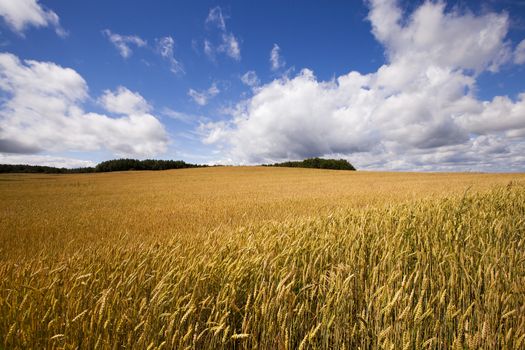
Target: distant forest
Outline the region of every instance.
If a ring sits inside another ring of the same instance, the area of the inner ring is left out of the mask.
[[[302,161],[290,161],[281,163],[269,164],[263,166],[286,167],[309,168],[325,169],[342,170],[356,170],[354,166],[346,160],[342,159],[337,160],[335,159],[310,158]]]
[[[139,170],[163,170],[189,168],[204,167],[207,165],[199,165],[187,163],[183,161],[165,160],[155,160],[149,159],[145,160],[127,159],[116,159],[102,162],[94,167],[73,168],[73,169],[44,166],[24,165],[20,165],[0,164],[0,173],[39,173],[60,174],[83,173],[108,172],[118,171]]]
[[[88,173],[107,172],[135,170],[163,170],[188,168],[207,167],[207,165],[200,165],[188,163],[180,160],[157,160],[149,159],[145,160],[127,159],[116,159],[102,162],[94,167],[71,168],[61,168],[45,166],[25,165],[0,164],[0,173],[37,173],[60,174]],[[334,159],[310,158],[302,161],[293,161],[271,164],[265,164],[262,166],[277,167],[286,167],[309,168],[325,169],[344,170],[356,170],[349,162],[343,159],[338,160]]]

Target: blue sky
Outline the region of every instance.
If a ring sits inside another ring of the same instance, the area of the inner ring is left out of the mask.
[[[82,166],[117,157],[178,159],[196,163],[254,164],[317,156],[346,158],[361,169],[397,170],[488,171],[525,171],[525,65],[525,1],[402,1],[388,0],[358,1],[228,1],[201,1],[185,2],[163,1],[136,1],[0,0],[0,163],[24,163],[63,166]]]

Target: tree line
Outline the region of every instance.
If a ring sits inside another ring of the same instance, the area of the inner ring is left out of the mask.
[[[317,158],[309,158],[302,161],[290,161],[279,163],[270,164],[266,164],[263,166],[286,167],[309,168],[323,169],[344,170],[356,170],[354,166],[346,160],[342,159],[324,159],[315,157]]]
[[[90,173],[105,172],[136,170],[163,170],[204,167],[208,166],[188,163],[180,160],[157,160],[151,159],[141,160],[124,158],[105,161],[98,164],[94,167],[68,168],[61,168],[46,166],[30,165],[16,164],[18,165],[6,164],[0,164],[0,173],[36,173],[59,174]],[[356,170],[353,165],[346,160],[342,159],[337,160],[335,159],[310,158],[302,161],[292,161],[270,164],[263,164],[263,166],[284,167],[310,168],[342,170]]]
[[[206,165],[200,165],[188,163],[181,160],[160,160],[148,159],[144,160],[128,159],[117,159],[101,162],[95,168],[95,172],[127,171],[128,170],[161,170],[178,169],[189,168],[206,167]]]
[[[116,159],[112,160],[104,161],[94,167],[68,168],[60,168],[47,166],[29,165],[19,164],[15,165],[9,164],[0,164],[0,173],[37,173],[60,174],[87,173],[120,171],[137,170],[163,170],[189,168],[204,167],[207,165],[200,165],[188,163],[180,160],[158,160],[148,159],[144,160],[130,159]]]

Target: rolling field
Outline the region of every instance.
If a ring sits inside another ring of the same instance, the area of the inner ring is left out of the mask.
[[[0,174],[0,348],[62,348],[215,349],[219,348],[282,349],[402,349],[525,348],[525,174],[435,174],[360,172],[256,167],[222,167],[166,171],[65,175]]]

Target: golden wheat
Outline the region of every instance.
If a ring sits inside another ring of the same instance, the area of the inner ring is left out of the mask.
[[[510,180],[524,180],[523,175],[353,173],[296,169],[218,168],[179,171],[55,176],[7,175],[1,177],[0,230],[0,348],[97,348],[193,349],[401,348],[412,349],[487,348],[520,348],[525,340],[525,188],[518,183],[507,185]]]

